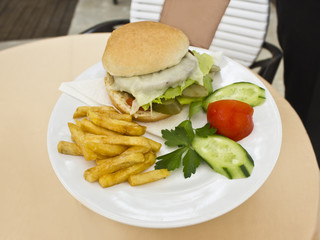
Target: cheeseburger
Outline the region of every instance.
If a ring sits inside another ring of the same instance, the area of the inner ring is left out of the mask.
[[[131,114],[136,120],[145,121],[155,121],[163,119],[180,112],[183,104],[191,103],[192,101],[208,95],[208,91],[203,85],[204,72],[200,70],[198,58],[194,55],[200,55],[189,51],[189,41],[186,35],[182,31],[162,23],[145,21],[126,24],[114,30],[108,40],[102,59],[103,66],[107,72],[105,80],[105,83],[108,94],[114,106],[122,112]],[[209,68],[211,68],[213,61],[209,60],[210,64]]]

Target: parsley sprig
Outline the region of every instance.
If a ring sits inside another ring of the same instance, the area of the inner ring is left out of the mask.
[[[158,161],[156,162],[155,169],[167,169],[170,171],[174,170],[180,167],[182,162],[183,167],[184,177],[187,178],[191,177],[191,175],[195,173],[197,168],[200,164],[203,159],[192,147],[192,142],[195,136],[204,137],[215,134],[216,130],[215,128],[211,128],[209,123],[202,127],[203,128],[193,129],[192,124],[190,120],[185,120],[178,125],[174,130],[170,130],[166,129],[161,131],[162,133],[162,137],[166,140],[165,145],[172,147],[177,147],[177,149],[167,154],[157,157]]]

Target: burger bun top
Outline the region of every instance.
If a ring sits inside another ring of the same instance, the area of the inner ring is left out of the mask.
[[[188,51],[189,41],[187,37],[182,31],[168,25],[157,22],[144,21],[126,24],[113,31],[108,40],[102,59],[103,66],[111,75],[116,76],[128,77],[147,74],[160,71],[178,64]]]

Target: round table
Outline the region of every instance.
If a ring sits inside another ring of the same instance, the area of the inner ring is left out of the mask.
[[[263,185],[252,197],[235,209],[210,221],[187,227],[168,229],[155,229],[135,227],[112,221],[93,212],[82,205],[67,192],[54,173],[48,156],[46,142],[47,127],[51,112],[61,93],[58,88],[62,82],[69,81],[100,60],[109,34],[102,33],[98,34],[74,35],[42,40],[0,51],[1,106],[0,143],[1,148],[0,177],[1,194],[0,203],[0,239],[7,239],[174,239],[281,239],[312,239],[318,237],[319,173],[315,156],[307,134],[297,114],[285,99],[279,95],[273,87],[264,81],[274,98],[280,111],[283,129],[283,140],[279,159],[271,175]]]

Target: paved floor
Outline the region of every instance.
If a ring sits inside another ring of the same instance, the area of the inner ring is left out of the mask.
[[[4,41],[22,39],[33,39],[47,37],[63,36],[67,34],[78,2],[78,0],[34,0],[0,0],[0,40]]]
[[[77,34],[94,25],[108,20],[114,19],[118,19],[129,18],[130,5],[131,1],[129,0],[118,0],[118,5],[114,5],[112,0],[79,0],[69,29],[68,34]],[[269,27],[268,32],[266,38],[267,41],[274,44],[278,46],[277,36],[276,31],[277,22],[276,18],[275,7],[271,3],[271,10]],[[283,65],[282,62],[273,82],[273,86],[283,95],[284,91],[283,80]],[[0,50],[3,49],[25,43],[32,40],[12,41],[0,42]],[[262,52],[259,57],[267,56],[266,52]]]

